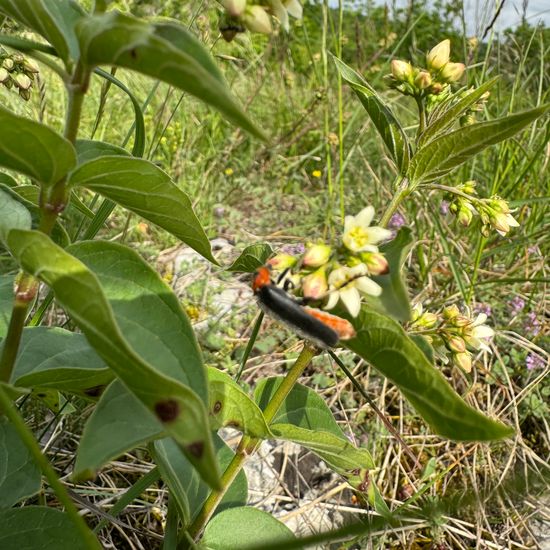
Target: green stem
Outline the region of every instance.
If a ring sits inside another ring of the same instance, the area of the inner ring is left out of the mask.
[[[418,107],[419,115],[419,123],[416,138],[417,141],[424,131],[426,126],[426,112],[424,102],[422,98],[416,96],[415,99]]]
[[[0,382],[9,383],[13,371],[29,306],[35,297],[38,285],[37,281],[29,274],[22,273],[17,286],[11,317],[0,360]]]
[[[6,392],[2,384],[0,384],[0,408],[10,421],[17,431],[20,438],[32,455],[34,460],[54,490],[58,499],[65,506],[65,511],[72,521],[82,536],[82,539],[87,548],[94,550],[100,550],[101,547],[84,520],[79,514],[66,489],[57,476],[53,468],[46,457],[42,452],[39,445],[35,439],[32,432],[26,425],[24,420]]]
[[[242,469],[247,458],[257,450],[262,440],[244,435],[239,444],[233,459],[223,474],[221,479],[222,489],[218,491],[212,491],[205,502],[202,508],[187,532],[193,539],[197,540],[219,504],[238,474]],[[286,398],[309,363],[319,350],[306,343],[298,358],[277,389],[264,411],[264,417],[268,425],[270,424]]]
[[[409,183],[408,179],[404,176],[399,176],[397,180],[397,186],[396,191],[394,195],[380,221],[380,226],[385,227],[387,226],[392,216],[395,212],[401,203],[412,191],[409,187]]]

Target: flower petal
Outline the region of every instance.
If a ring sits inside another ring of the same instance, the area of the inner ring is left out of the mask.
[[[334,308],[337,304],[339,300],[340,296],[338,291],[334,291],[329,294],[329,297],[327,303],[324,307],[324,309],[329,310]]]
[[[392,237],[392,231],[378,226],[372,226],[367,231],[370,244],[375,244],[382,241],[387,240]]]
[[[355,281],[355,285],[357,289],[366,294],[374,296],[380,296],[382,292],[382,287],[372,280],[367,277],[361,277]]]
[[[486,325],[482,325],[478,326],[475,326],[472,331],[472,333],[473,337],[479,339],[479,338],[483,338],[487,339],[493,337],[495,333],[493,329],[490,327]]]
[[[344,287],[346,288],[340,291],[340,296],[346,308],[353,317],[355,317],[359,314],[361,307],[361,302],[360,295],[358,291],[355,287]]]
[[[373,206],[369,206],[360,211],[355,217],[355,222],[356,224],[364,227],[368,227],[373,219],[375,211]]]

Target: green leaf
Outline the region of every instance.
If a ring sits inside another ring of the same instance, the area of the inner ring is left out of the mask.
[[[283,402],[269,427],[275,438],[294,442],[311,450],[326,462],[330,468],[346,478],[354,487],[361,487],[368,475],[368,470],[374,469],[374,463],[370,454],[366,449],[358,448],[352,445],[339,426],[325,401],[314,391],[300,384],[296,384]],[[283,380],[283,377],[271,377],[260,381],[255,392],[255,399],[263,410],[266,406]]]
[[[255,243],[257,244],[250,245],[245,248],[238,257],[227,270],[231,272],[242,272],[251,273],[266,263],[267,259],[273,254],[273,250],[268,243]]]
[[[216,430],[222,427],[229,426],[239,430],[254,438],[266,439],[271,435],[261,410],[256,404],[229,375],[215,368],[208,368],[208,374],[210,394],[210,402],[209,411],[211,429]]]
[[[199,512],[209,493],[208,487],[199,477],[196,471],[186,458],[179,451],[173,440],[167,438],[153,442],[153,453],[155,461],[161,472],[162,477],[170,489],[171,494],[175,497],[184,526],[190,525]],[[247,501],[248,487],[245,471],[241,470],[224,495],[215,512],[216,515],[226,509],[245,505]],[[221,470],[225,471],[235,455],[231,448],[215,433],[214,442]]]
[[[19,184],[18,183],[13,177],[5,173],[0,172],[0,183],[9,187],[15,187]]]
[[[92,264],[107,286],[109,302],[99,281],[84,263],[57,246],[46,236],[38,232],[11,230],[8,237],[8,247],[25,270],[39,278],[53,289],[58,301],[81,329],[92,346],[123,382],[162,423],[167,433],[175,439],[209,484],[219,486],[219,476],[211,441],[204,402],[206,398],[206,381],[193,333],[177,299],[154,271],[134,251],[112,243],[91,242],[75,245],[73,250],[81,255],[85,262]],[[185,365],[179,362],[180,353],[185,353]],[[182,379],[189,381],[189,386],[182,383]],[[205,389],[197,395],[195,389]]]
[[[401,174],[405,174],[409,165],[410,157],[410,146],[406,134],[391,110],[377,94],[375,90],[355,71],[335,56],[332,56],[338,70],[341,76],[352,88],[363,105],[385,144],[392,158]]]
[[[412,159],[409,169],[409,179],[415,184],[430,182],[442,177],[486,148],[513,136],[549,110],[550,104],[546,104],[533,109],[490,121],[474,124],[454,131],[433,140],[418,150]]]
[[[115,380],[101,396],[92,414],[86,423],[78,449],[73,475],[76,480],[92,476],[97,471],[106,464],[138,446],[165,435],[165,431],[161,423],[140,400],[127,390],[120,381]]]
[[[3,338],[7,332],[11,316],[11,314],[14,302],[14,276],[10,275],[0,275],[0,338]]]
[[[20,438],[16,430],[6,417],[0,417],[0,509],[9,508],[24,498],[32,496],[40,490],[41,480],[40,470],[34,461],[31,454]],[[0,524],[5,513],[0,514]],[[2,538],[2,530],[0,526],[0,542]],[[0,543],[0,548],[6,547]]]
[[[77,60],[79,52],[78,43],[75,35],[74,28],[76,22],[82,18],[85,13],[78,3],[71,0],[0,0],[0,11],[40,34],[50,42],[60,57],[66,62],[70,59]]]
[[[38,228],[42,214],[40,209],[37,205],[38,201],[39,187],[31,185],[25,186],[18,186],[14,188],[10,188],[0,183],[0,192],[10,196],[11,199],[14,200],[27,210],[31,217],[31,225],[26,227],[19,228]],[[68,234],[60,222],[56,219],[51,236],[54,241],[62,247],[66,247],[70,241]],[[0,241],[1,239],[1,221],[0,223]],[[2,208],[0,204],[0,215]]]
[[[83,62],[91,66],[107,65],[124,67],[163,81],[191,94],[216,108],[230,120],[252,134],[264,139],[263,133],[250,120],[241,107],[235,100],[210,56],[199,41],[183,27],[171,22],[147,23],[131,16],[113,10],[107,13],[87,18],[81,21],[77,27]]]
[[[434,112],[434,118],[431,114],[428,125],[422,134],[419,139],[419,146],[422,146],[439,135],[458,121],[459,117],[463,114],[482,97],[481,96],[496,84],[500,77],[497,76],[481,85],[477,88],[467,93],[463,97],[441,112],[438,110]]]
[[[372,279],[381,286],[383,290],[381,296],[377,298],[372,298],[368,297],[366,301],[369,305],[399,321],[403,322],[409,320],[411,315],[411,308],[405,278],[403,274],[403,265],[410,250],[413,244],[413,241],[411,229],[407,227],[401,227],[393,240],[380,246],[380,251],[385,255],[389,265],[389,273],[377,276],[372,276]]]
[[[205,550],[245,550],[262,546],[262,544],[291,542],[296,540],[292,532],[282,523],[266,512],[250,507],[237,507],[225,511],[217,515],[207,524],[200,547]]]
[[[79,166],[93,160],[101,157],[117,155],[122,156],[129,156],[129,153],[123,148],[113,144],[106,142],[94,140],[88,140],[80,139],[75,142],[75,147],[77,155],[77,162]]]
[[[12,385],[28,387],[53,388],[57,390],[82,393],[93,396],[97,395],[101,386],[105,386],[112,381],[114,375],[89,344],[83,335],[55,327],[29,327],[24,329],[20,346],[11,380]]]
[[[108,156],[98,158],[80,166],[71,174],[70,185],[85,187],[104,196],[161,227],[184,242],[212,262],[218,265],[212,254],[210,243],[194,212],[189,196],[178,188],[166,173],[149,161],[131,157]]]
[[[358,334],[355,338],[344,343],[345,347],[349,348],[373,366],[399,388],[403,394],[427,423],[439,435],[456,441],[486,441],[499,439],[513,435],[513,429],[487,417],[467,404],[452,388],[443,376],[428,360],[425,355],[405,333],[401,326],[391,319],[371,310],[364,308],[354,324]]]
[[[13,198],[9,192],[11,188],[7,188],[4,190],[0,188],[0,241],[5,241],[10,230],[15,229],[30,229],[32,222],[31,214],[22,204]]]
[[[57,509],[43,506],[27,506],[3,511],[0,515],[0,549],[7,550],[89,550],[91,546],[83,540],[81,533],[67,514]],[[97,548],[101,548],[98,543]]]
[[[76,164],[76,153],[70,142],[54,131],[42,124],[23,117],[18,116],[0,106],[0,165],[24,174],[47,186],[51,186],[63,178]]]

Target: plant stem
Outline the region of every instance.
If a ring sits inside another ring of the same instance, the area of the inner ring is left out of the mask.
[[[419,123],[416,138],[417,141],[424,131],[426,126],[426,112],[424,102],[422,98],[416,96],[415,99],[418,107],[419,115]]]
[[[38,443],[35,439],[33,433],[26,425],[24,420],[17,409],[12,402],[1,383],[0,384],[0,408],[10,421],[17,431],[19,436],[32,455],[34,460],[54,490],[59,501],[64,505],[66,513],[71,519],[81,535],[86,547],[93,550],[97,550],[101,548],[97,540],[89,529],[85,521],[79,514],[66,489],[57,476],[53,468],[46,457],[42,452]]]
[[[412,191],[409,187],[409,183],[408,179],[404,176],[398,176],[397,182],[396,191],[394,195],[380,221],[380,226],[385,227],[387,226],[392,216],[395,212],[401,203]]]
[[[221,479],[222,489],[218,491],[212,491],[205,502],[202,508],[187,532],[194,540],[198,538],[232,483],[244,465],[247,458],[257,450],[263,440],[244,435],[241,440],[236,450],[235,456],[223,474]],[[298,358],[277,389],[264,411],[264,415],[267,425],[270,424],[286,398],[309,363],[319,350],[306,343]]]

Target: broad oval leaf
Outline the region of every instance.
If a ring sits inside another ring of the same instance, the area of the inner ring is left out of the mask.
[[[0,547],[4,550],[33,550],[37,549],[46,550],[79,550],[102,549],[90,530],[88,540],[84,540],[81,532],[67,514],[57,509],[44,506],[27,506],[3,511],[0,515]]]
[[[219,486],[219,475],[210,436],[205,406],[197,393],[176,378],[166,376],[160,369],[164,368],[163,361],[151,355],[151,349],[160,349],[161,344],[141,341],[141,349],[150,345],[147,356],[151,363],[137,352],[123,335],[110,305],[96,276],[79,260],[53,243],[46,235],[33,231],[11,230],[8,236],[8,247],[25,270],[39,278],[52,288],[60,304],[83,331],[91,345],[124,383],[162,423],[167,433],[174,438],[208,483],[213,486]],[[88,252],[88,259],[96,253],[98,263],[107,256],[116,277],[116,268],[127,274],[127,289],[114,288],[114,293],[119,292],[117,321],[127,312],[151,305],[150,297],[155,291],[149,288],[142,302],[138,283],[149,283],[154,273],[136,253],[125,247],[96,242],[80,245],[82,254]],[[186,342],[183,347],[190,351],[196,346],[192,332],[178,332],[183,327],[179,311],[173,311],[170,301],[177,300],[174,295],[165,301],[163,309],[180,326],[171,327],[165,339],[173,341],[177,336]],[[124,324],[136,327],[137,331],[129,335],[134,344],[139,343],[139,336],[150,334],[147,325],[133,324],[131,319],[126,319]],[[169,290],[156,275],[158,281],[151,283],[154,287],[160,285],[165,293],[169,295]],[[167,367],[183,375],[183,368],[175,368],[177,360]],[[142,316],[147,313],[154,318],[154,312],[142,309]],[[199,378],[193,382],[193,388],[203,383]],[[200,373],[195,364],[193,373]],[[118,258],[113,265],[112,257]],[[128,304],[134,298],[137,302]]]
[[[80,22],[77,28],[83,62],[91,66],[105,65],[125,67],[168,83],[193,95],[216,108],[230,120],[252,134],[264,139],[263,133],[252,123],[239,104],[235,100],[217,68],[200,42],[184,28],[172,22],[147,23],[131,16],[114,10],[107,13],[86,18]]]
[[[25,206],[16,200],[8,191],[12,191],[10,187],[5,190],[0,189],[0,241],[5,241],[10,230],[15,229],[30,229],[32,222],[31,214]]]
[[[16,430],[6,417],[2,416],[0,420],[0,509],[11,507],[19,501],[38,492],[41,485],[41,473],[26,446],[21,440]],[[5,512],[0,513],[0,519]],[[0,527],[0,542],[2,531]],[[0,543],[0,548],[6,547]]]
[[[67,63],[70,59],[77,60],[79,52],[79,48],[74,29],[76,22],[86,15],[80,4],[72,0],[0,0],[0,11],[40,34],[49,41],[59,56]]]
[[[397,320],[403,322],[409,320],[411,315],[411,308],[407,288],[403,271],[403,265],[413,243],[411,228],[406,227],[401,227],[394,239],[380,247],[380,252],[384,254],[389,264],[389,272],[384,275],[372,276],[372,279],[381,286],[383,290],[381,295],[377,298],[367,297],[366,303]]]
[[[413,184],[430,182],[440,178],[478,153],[489,146],[500,142],[512,136],[546,113],[550,108],[550,104],[545,104],[536,108],[490,121],[474,124],[454,131],[433,140],[418,150],[411,161],[409,169],[409,178]]]
[[[296,540],[291,530],[271,515],[258,509],[250,507],[237,507],[224,511],[213,518],[207,525],[200,546],[205,550],[245,550],[249,548],[259,548],[262,544],[291,542]]]
[[[491,88],[496,84],[500,77],[495,77],[477,88],[464,94],[462,98],[440,111],[436,108],[430,116],[426,129],[419,138],[418,145],[422,146],[439,135],[458,121],[459,117],[463,114],[473,105]]]
[[[184,526],[190,525],[200,510],[209,493],[208,486],[202,481],[189,461],[184,457],[175,444],[172,439],[167,438],[153,442],[153,456],[161,472],[162,477],[167,484],[177,503]],[[248,485],[245,471],[241,469],[216,508],[215,514],[222,512],[226,509],[246,505],[248,493]],[[214,434],[214,443],[221,470],[225,471],[235,455],[231,448],[216,434]]]
[[[147,160],[130,157],[107,156],[92,160],[78,167],[72,174],[70,180],[71,185],[85,187],[102,195],[161,227],[184,242],[213,263],[218,264],[212,254],[210,243],[200,223],[195,214],[190,200],[187,194],[180,190],[165,172]]]
[[[343,344],[364,359],[395,384],[429,426],[439,435],[457,441],[490,441],[510,436],[514,433],[511,428],[484,415],[470,406],[455,392],[441,373],[428,360],[425,355],[406,334],[400,325],[391,319],[364,307],[359,317],[354,323],[358,335]]]
[[[9,187],[15,187],[19,184],[18,183],[13,177],[5,173],[1,172],[0,173],[0,183]]]
[[[111,156],[115,155],[124,156],[129,156],[129,152],[119,146],[106,142],[95,140],[78,139],[75,144],[78,166],[104,156]]]
[[[231,272],[239,272],[252,273],[259,267],[265,264],[269,257],[273,254],[273,250],[268,243],[256,243],[246,247],[227,270]]]
[[[410,146],[406,134],[391,110],[377,94],[375,90],[355,71],[338,58],[334,56],[332,57],[341,76],[353,89],[360,100],[380,135],[400,173],[405,174],[409,165],[410,157]]]
[[[210,396],[209,412],[211,429],[216,430],[225,426],[230,426],[254,438],[266,439],[271,435],[263,415],[258,406],[240,387],[229,375],[215,368],[210,367],[208,373]]]
[[[115,380],[101,396],[92,414],[87,421],[78,447],[73,476],[76,480],[88,477],[106,464],[138,446],[165,435],[163,425],[151,411],[118,380]]]
[[[48,388],[64,391],[82,393],[91,397],[97,396],[103,387],[113,380],[113,373],[88,343],[83,335],[65,330],[57,327],[28,327],[23,330],[22,338],[11,379],[11,383],[16,386]]]
[[[50,186],[62,179],[76,164],[76,153],[71,143],[49,127],[24,117],[18,116],[0,106],[0,165],[24,174],[36,180],[43,185]]]

